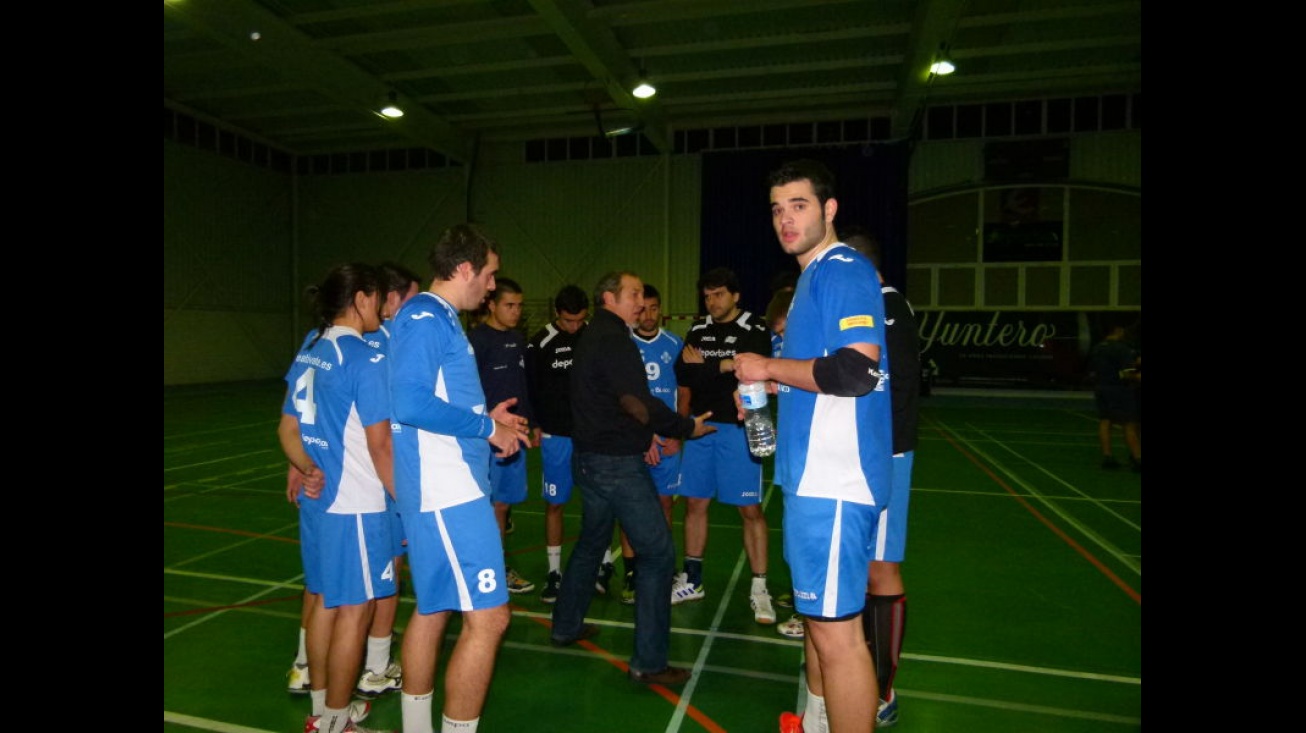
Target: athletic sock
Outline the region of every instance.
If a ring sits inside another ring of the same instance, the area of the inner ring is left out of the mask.
[[[803,733],[828,733],[828,721],[824,697],[813,694],[809,687],[807,694],[806,706],[803,716]]]
[[[881,596],[867,594],[867,609],[862,615],[863,628],[874,663],[881,700],[889,700],[892,693],[892,687],[898,666],[905,632],[906,614],[906,594]]]
[[[476,733],[479,723],[479,717],[469,721],[455,721],[446,716],[442,715],[442,724],[441,733]]]
[[[702,565],[703,559],[700,557],[695,557],[685,556],[684,569],[689,583],[694,586],[698,586],[702,584]]]
[[[314,689],[310,690],[311,705],[312,715],[316,716],[320,716],[324,714],[326,710],[326,688],[324,687],[321,689]]]
[[[561,556],[562,550],[561,546],[547,546],[546,549],[549,571],[561,573]]]
[[[298,650],[294,662],[297,666],[303,666],[307,665],[306,635],[306,629],[302,627],[299,629],[298,642]]]
[[[434,733],[432,723],[432,713],[434,690],[422,695],[412,695],[401,692],[401,713],[403,724],[402,733]]]
[[[392,634],[384,637],[367,637],[367,646],[366,669],[371,672],[383,676],[389,664],[392,639]]]
[[[766,582],[767,577],[766,573],[754,573],[752,579],[751,592],[752,594],[763,593],[769,593]]]
[[[349,723],[348,707],[339,709],[327,708],[319,720],[318,729],[320,733],[343,733]]]

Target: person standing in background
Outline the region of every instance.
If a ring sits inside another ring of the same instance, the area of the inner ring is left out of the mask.
[[[540,601],[549,604],[555,603],[562,577],[562,546],[564,522],[564,509],[572,494],[573,480],[571,464],[572,448],[572,422],[569,373],[574,361],[574,347],[590,313],[588,297],[580,287],[569,283],[558,291],[553,300],[555,319],[534,333],[528,342],[526,363],[529,394],[537,424],[533,430],[533,444],[540,448],[543,477],[542,491],[545,504],[545,536],[548,573]]]
[[[675,378],[674,363],[683,347],[683,342],[679,337],[663,329],[660,293],[654,285],[644,283],[644,308],[633,331],[633,336],[642,358],[649,384],[650,393],[678,414],[678,386]],[[681,483],[681,451],[683,443],[679,438],[670,437],[666,438],[655,434],[646,457],[669,527],[672,522],[672,510],[676,493]],[[621,602],[630,606],[635,603],[634,576],[638,561],[623,532],[622,537],[622,551],[624,567],[624,578]]]
[[[488,404],[497,404],[511,398],[517,399],[512,411],[527,420],[528,425],[533,422],[533,413],[528,395],[525,361],[526,357],[526,338],[519,329],[524,299],[522,287],[510,278],[496,278],[496,286],[486,303],[487,316],[482,323],[469,330],[468,339],[474,348],[480,378]],[[507,457],[490,456],[490,473],[491,495],[506,553],[506,524],[511,506],[524,502],[527,496],[526,451],[519,451]],[[510,594],[528,593],[536,587],[508,564],[505,556],[507,587]]]
[[[501,642],[510,620],[502,542],[489,493],[489,464],[492,453],[506,458],[531,444],[525,418],[512,414],[513,399],[487,407],[472,348],[465,335],[458,313],[477,308],[494,286],[500,261],[497,244],[473,224],[458,224],[443,232],[428,256],[434,277],[430,287],[404,304],[395,317],[391,346],[390,388],[392,397],[396,493],[409,547],[409,566],[417,603],[401,640],[404,675],[401,708],[405,733],[433,733],[432,717],[437,661],[451,612],[461,612],[463,622],[446,670],[441,733],[476,733]]]
[[[746,352],[735,355],[734,372],[740,381],[772,380],[778,384],[779,412],[774,470],[784,498],[784,553],[792,575],[795,607],[805,618],[807,705],[803,714],[782,713],[779,726],[783,733],[852,733],[874,729],[878,686],[862,623],[875,528],[892,488],[892,421],[887,375],[890,366],[884,334],[884,306],[875,269],[868,259],[836,240],[834,221],[838,208],[832,173],[818,161],[802,160],[784,164],[769,176],[772,223],[782,250],[795,256],[801,272],[787,321],[781,359]]]
[[[686,496],[684,568],[673,587],[672,604],[704,598],[702,567],[708,536],[708,510],[712,498],[737,507],[743,523],[744,545],[752,573],[749,601],[757,624],[774,624],[776,619],[767,583],[769,535],[762,507],[762,461],[750,453],[741,420],[735,417],[735,392],[739,384],[733,371],[734,357],[739,353],[771,354],[770,335],[764,322],[738,306],[740,291],[737,275],[727,268],[715,268],[701,275],[696,288],[702,295],[709,315],[689,328],[675,371],[683,414],[713,412],[718,432],[683,447],[681,495]]]
[[[1141,439],[1140,434],[1138,396],[1135,385],[1141,383],[1140,362],[1137,353],[1125,340],[1126,327],[1117,323],[1110,326],[1104,339],[1092,348],[1088,356],[1088,372],[1094,383],[1094,395],[1099,418],[1098,435],[1102,458],[1101,468],[1111,470],[1118,469],[1121,465],[1113,456],[1113,426],[1122,426],[1131,468],[1135,473],[1141,473]]]

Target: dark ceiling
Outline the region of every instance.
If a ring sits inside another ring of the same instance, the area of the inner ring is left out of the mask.
[[[669,150],[676,129],[888,117],[894,138],[908,137],[923,106],[1141,92],[1142,0],[522,0],[164,0],[164,105],[295,155],[424,147],[463,162],[473,157],[478,141],[597,135],[598,126],[637,125],[658,149]],[[373,112],[392,91],[408,113],[400,120],[386,120]],[[629,92],[642,69],[660,90],[649,100],[636,100]],[[945,50],[958,67],[952,76],[932,76],[927,68]]]

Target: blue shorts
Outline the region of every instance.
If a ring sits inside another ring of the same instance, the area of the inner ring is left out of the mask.
[[[564,504],[568,502],[572,493],[573,483],[571,461],[573,446],[571,437],[559,436],[541,433],[541,452],[543,483],[543,499],[550,504]]]
[[[403,517],[409,544],[409,566],[418,611],[423,614],[451,611],[468,611],[497,607],[508,602],[503,548],[493,507],[488,497],[481,497],[452,507]]]
[[[649,466],[649,470],[660,496],[676,496],[680,491],[682,479],[682,466],[683,446],[681,451],[669,457],[663,454],[657,466]]]
[[[900,563],[904,560],[907,531],[907,522],[914,451],[893,455],[891,463],[892,471],[892,480],[890,498],[885,509],[881,513],[873,531],[873,560]]]
[[[322,595],[325,608],[361,604],[373,599],[391,596],[396,593],[394,558],[391,536],[391,517],[386,511],[358,514],[321,513],[315,520],[317,570],[322,582]]]
[[[762,461],[749,452],[743,426],[725,423],[712,423],[718,430],[693,440],[685,440],[682,451],[680,495],[696,498],[714,498],[721,503],[739,506],[760,504],[762,497]]]
[[[320,595],[323,591],[323,579],[320,572],[318,528],[323,511],[312,501],[301,497],[299,511],[299,529],[301,561],[304,572],[304,585],[307,592]]]
[[[387,491],[386,498],[386,504],[387,512],[391,518],[391,534],[392,540],[393,554],[396,558],[407,553],[407,549],[404,543],[405,536],[401,517],[399,513],[398,504],[396,500],[390,497]]]
[[[802,615],[830,620],[844,619],[860,612],[864,609],[871,555],[871,537],[882,507],[833,499],[801,496],[785,492],[783,514],[783,554],[790,570],[796,611]]]
[[[524,502],[527,497],[527,452],[520,450],[505,459],[492,454],[490,460],[490,471],[491,499],[495,502],[512,505]]]

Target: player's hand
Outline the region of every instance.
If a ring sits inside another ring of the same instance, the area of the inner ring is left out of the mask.
[[[715,426],[707,423],[706,420],[712,416],[712,411],[707,411],[693,418],[695,422],[695,428],[690,439],[699,437],[718,431]]]
[[[677,438],[666,438],[663,443],[661,453],[663,458],[673,456],[680,452],[683,444],[682,440]]]
[[[652,466],[656,466],[660,463],[661,455],[659,448],[663,440],[660,436],[654,435],[649,447],[644,454],[644,458],[647,465]]]
[[[734,371],[738,382],[745,383],[766,380],[770,379],[768,367],[771,359],[755,353],[745,352],[736,355],[734,361]]]
[[[497,455],[501,457],[507,457],[515,455],[519,450],[530,447],[530,435],[527,430],[524,418],[519,422],[506,423],[496,419],[496,425],[494,433],[489,437],[489,441],[494,448]]]
[[[706,362],[701,350],[694,346],[690,345],[686,345],[682,350],[681,358],[685,363],[694,364],[702,364]]]

